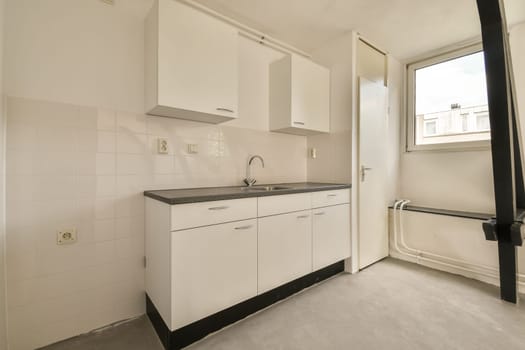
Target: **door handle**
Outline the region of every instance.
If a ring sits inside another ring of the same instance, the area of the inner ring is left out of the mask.
[[[252,228],[252,225],[245,225],[247,226],[243,226],[235,227],[235,230],[246,230]]]
[[[219,206],[215,207],[211,207],[207,209],[210,210],[214,210],[212,211],[219,210],[224,210],[229,208],[229,206]]]
[[[308,215],[301,215],[296,217],[299,219],[306,218],[307,218],[310,216]]]
[[[372,168],[364,166],[363,164],[361,167],[361,181],[363,182],[365,181],[366,171],[368,171],[372,170]]]
[[[225,112],[234,113],[234,110],[226,108],[220,107],[215,109],[218,111],[222,111]]]

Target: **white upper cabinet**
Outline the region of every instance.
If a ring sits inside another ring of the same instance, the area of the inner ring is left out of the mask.
[[[318,133],[327,133],[330,129],[330,70],[301,56],[291,54],[273,63],[270,67],[270,130],[280,132],[302,135],[308,135]]]
[[[218,123],[237,118],[238,114],[238,30],[231,26],[215,18],[205,14],[189,6],[173,0],[156,0],[154,5],[145,22],[145,97],[146,113],[156,115],[212,123]]]

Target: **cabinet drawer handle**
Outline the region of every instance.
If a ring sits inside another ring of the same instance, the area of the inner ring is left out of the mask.
[[[227,209],[230,207],[228,206],[219,206],[215,207],[211,207],[207,209],[209,210],[222,210]]]
[[[234,113],[234,110],[226,108],[218,107],[220,108],[216,108],[217,111],[221,111],[225,112]]]
[[[329,194],[326,196],[331,197],[335,197],[338,195],[336,194]]]
[[[252,228],[252,225],[245,225],[247,226],[243,226],[235,227],[235,230],[244,230]]]
[[[319,213],[314,213],[314,215],[321,216],[321,215],[325,215],[325,212],[317,212]]]
[[[299,219],[306,218],[307,218],[310,216],[308,215],[301,215],[296,217]]]
[[[305,125],[305,123],[303,122],[293,122],[293,124],[301,125]]]

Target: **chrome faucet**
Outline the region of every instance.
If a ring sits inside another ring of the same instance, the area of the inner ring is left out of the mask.
[[[246,178],[243,180],[247,186],[252,186],[256,181],[256,179],[252,177],[251,176],[251,165],[254,159],[259,159],[261,162],[263,169],[264,167],[264,161],[262,157],[258,155],[255,155],[250,157],[247,163],[246,172]]]

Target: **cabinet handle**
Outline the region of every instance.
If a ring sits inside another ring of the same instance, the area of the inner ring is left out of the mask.
[[[232,113],[234,113],[234,110],[226,108],[224,108],[220,107],[215,109],[218,111],[222,111]]]
[[[326,196],[331,197],[335,197],[338,195],[336,194],[329,194]]]
[[[314,215],[321,216],[321,215],[325,215],[325,212],[317,212],[319,213],[314,213]]]
[[[303,122],[293,122],[293,124],[301,125],[305,125],[305,123]]]
[[[207,209],[209,210],[222,210],[227,209],[230,207],[228,206],[220,206],[216,207],[211,207]]]
[[[244,230],[252,228],[252,225],[245,225],[247,226],[243,226],[235,227],[235,230]]]
[[[299,219],[306,218],[307,218],[310,216],[308,215],[301,215],[296,217]]]

